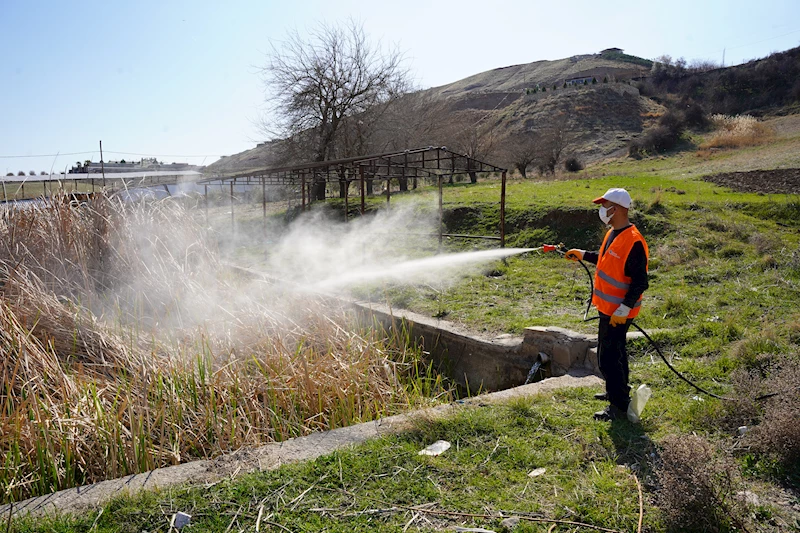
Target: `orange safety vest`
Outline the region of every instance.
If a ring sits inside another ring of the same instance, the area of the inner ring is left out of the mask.
[[[636,227],[632,225],[617,235],[607,250],[605,250],[606,244],[613,230],[608,231],[601,246],[594,280],[594,292],[592,296],[592,303],[602,314],[611,315],[623,301],[629,289],[631,278],[625,275],[625,264],[633,246],[637,241],[642,243],[646,256],[649,261],[649,252],[648,247],[643,237]],[[637,316],[640,309],[642,297],[641,296],[629,313],[628,318],[633,318]]]

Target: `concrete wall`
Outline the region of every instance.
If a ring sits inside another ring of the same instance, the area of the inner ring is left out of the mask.
[[[562,376],[573,370],[588,371],[599,375],[596,352],[596,335],[586,335],[556,327],[530,327],[525,329],[523,336],[505,335],[490,337],[477,335],[446,321],[369,302],[352,301],[338,296],[320,295],[330,300],[331,305],[349,305],[359,314],[363,325],[382,328],[408,338],[430,358],[438,372],[448,377],[472,394],[482,391],[499,391],[524,384],[529,372],[542,352],[550,362],[542,367],[545,377]],[[262,273],[228,264],[230,269],[245,277],[279,283],[285,283]]]
[[[398,312],[379,305],[353,302],[354,306],[366,321],[402,335],[406,335],[429,355],[438,371],[473,393],[479,390],[498,391],[524,384],[530,370],[542,352],[551,363],[543,368],[546,376],[562,376],[575,368],[599,374],[596,353],[597,340],[595,335],[585,335],[556,327],[534,327],[526,328],[523,336],[504,335],[490,338],[477,336],[461,330],[453,324],[405,311]]]

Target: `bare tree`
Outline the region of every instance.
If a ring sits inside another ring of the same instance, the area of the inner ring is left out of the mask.
[[[498,137],[497,131],[493,124],[485,122],[480,118],[476,119],[473,113],[460,112],[458,116],[448,124],[450,129],[447,139],[448,146],[472,159],[485,160],[494,153],[497,143]],[[471,183],[477,183],[477,172],[468,172]]]
[[[539,170],[542,174],[553,173],[558,165],[565,150],[571,143],[572,137],[568,128],[569,114],[565,111],[561,111],[551,117],[547,124],[539,131],[539,141],[536,152],[536,164]]]
[[[507,158],[510,164],[520,173],[523,178],[527,178],[527,169],[536,161],[539,152],[538,139],[534,134],[528,133],[519,133],[507,139],[506,146]]]
[[[409,88],[408,75],[402,64],[402,56],[397,49],[385,50],[369,42],[361,24],[351,21],[341,26],[322,24],[305,39],[295,31],[279,47],[273,43],[268,63],[261,70],[269,100],[273,105],[277,122],[274,126],[264,125],[265,132],[292,139],[295,149],[316,161],[324,161],[336,158],[337,138],[346,119],[363,113],[374,106],[388,103]],[[325,181],[315,181],[312,194],[314,199],[325,199]]]

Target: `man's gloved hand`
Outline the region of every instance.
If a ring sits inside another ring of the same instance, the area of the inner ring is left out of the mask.
[[[564,258],[573,261],[582,260],[586,251],[579,249],[570,249],[564,254]]]
[[[625,323],[631,310],[631,308],[623,304],[620,304],[613,314],[610,317],[610,326],[616,326]]]

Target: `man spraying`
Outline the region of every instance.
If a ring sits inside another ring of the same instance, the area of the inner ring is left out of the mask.
[[[602,196],[592,201],[600,206],[599,216],[603,223],[611,226],[598,252],[572,249],[565,253],[564,258],[575,261],[582,259],[596,265],[592,303],[598,309],[599,315],[598,344],[598,361],[600,370],[606,382],[606,392],[594,396],[600,400],[608,400],[608,408],[593,414],[596,420],[611,421],[625,416],[630,402],[629,369],[626,347],[626,335],[633,318],[639,314],[643,292],[648,288],[648,266],[649,250],[644,238],[627,216],[632,201],[629,193],[623,188],[611,188]]]

